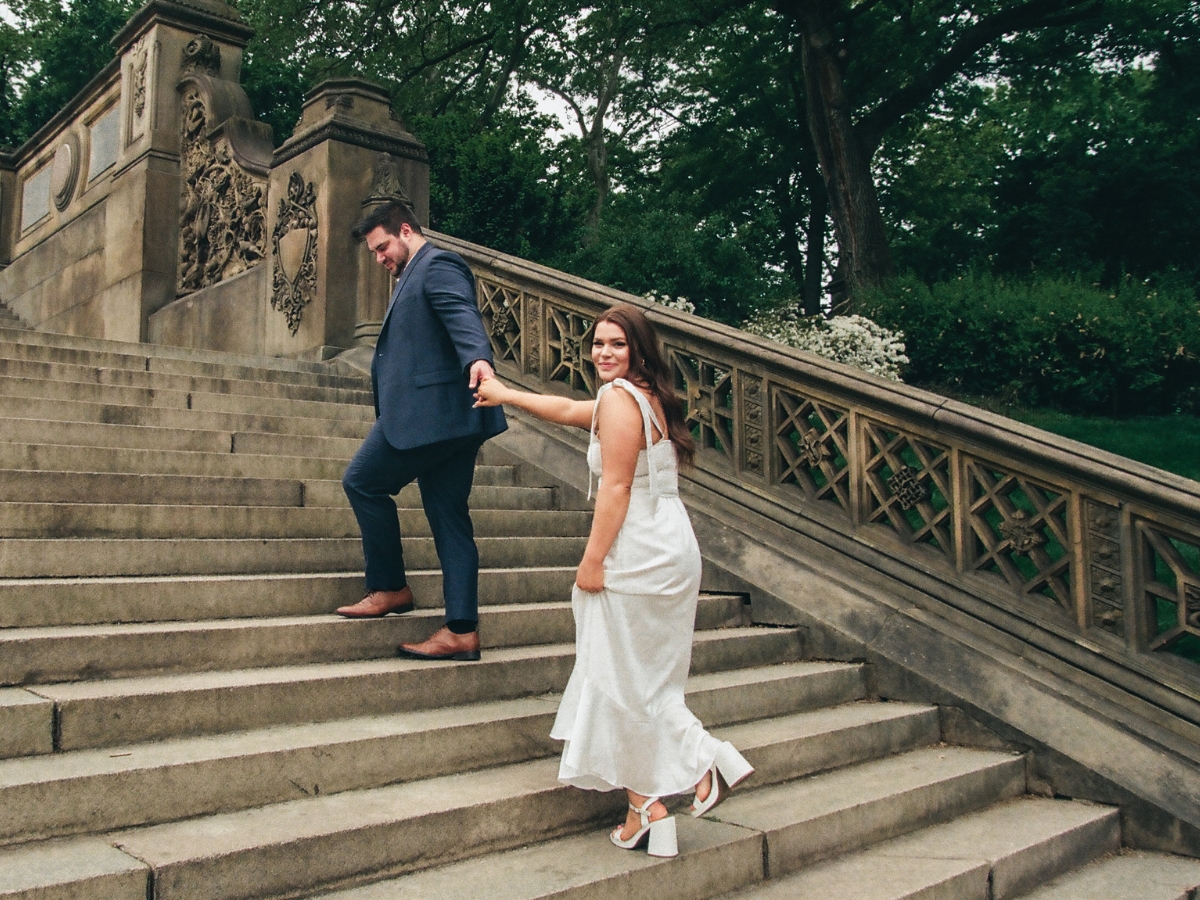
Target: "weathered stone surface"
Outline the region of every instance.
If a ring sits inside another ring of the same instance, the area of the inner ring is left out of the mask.
[[[53,702],[20,688],[0,688],[0,758],[52,753],[53,748]],[[0,683],[13,683],[12,679],[0,679]]]

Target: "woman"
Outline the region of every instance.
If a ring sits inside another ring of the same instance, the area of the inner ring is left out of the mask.
[[[602,385],[594,402],[516,391],[491,378],[481,383],[476,394],[478,406],[512,405],[547,421],[590,429],[589,480],[600,474],[594,518],[571,598],[577,633],[576,661],[550,736],[565,741],[559,776],[561,782],[591,790],[626,789],[629,805],[626,821],[611,833],[613,844],[628,850],[647,842],[650,855],[673,856],[677,853],[674,821],[658,798],[694,789],[692,816],[703,815],[754,770],[732,745],[711,737],[683,702],[700,581],[700,554],[688,516],[677,492],[677,464],[691,465],[695,451],[657,339],[641,309],[620,304],[601,314],[592,327],[591,354]]]

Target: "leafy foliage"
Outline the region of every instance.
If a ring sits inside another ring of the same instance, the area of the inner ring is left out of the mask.
[[[953,392],[1002,397],[1006,402],[1028,406],[1048,406],[1071,412],[1120,414],[1195,411],[1200,403],[1200,308],[1194,288],[1182,279],[1164,278],[1152,283],[1126,278],[1111,290],[1077,280],[1049,279],[1008,280],[986,274],[970,274],[929,287],[914,277],[905,277],[863,299],[863,312],[887,327],[904,330],[911,360],[907,375],[912,383]]]
[[[559,0],[384,0],[371,4],[332,4],[316,0],[239,0],[239,11],[258,32],[246,51],[243,81],[253,107],[283,142],[296,124],[305,94],[327,76],[356,74],[386,86],[397,110],[430,151],[432,225],[441,230],[637,293],[689,297],[699,313],[733,324],[788,305],[788,316],[817,313],[840,253],[830,242],[828,187],[837,170],[821,171],[811,126],[826,99],[812,90],[805,54],[816,11],[824,10],[855,138],[867,149],[888,236],[899,269],[911,274],[871,295],[865,311],[906,336],[910,381],[1089,410],[1174,409],[1196,404],[1195,302],[1200,256],[1200,11],[1194,0],[983,0],[968,11],[954,0],[873,3],[803,0],[654,0],[634,8],[607,0],[584,6]],[[0,142],[22,142],[112,58],[108,40],[132,10],[132,0],[14,0],[0,29]],[[545,113],[547,97],[557,97],[567,117],[554,129]]]
[[[431,158],[431,223],[434,228],[500,251],[527,258],[540,259],[567,252],[578,245],[582,216],[579,208],[582,204],[561,175],[552,171],[553,162],[547,142],[540,136],[547,128],[529,124],[523,117],[500,113],[490,128],[482,128],[476,119],[464,113],[447,113],[439,117],[421,117],[411,126],[421,134]]]
[[[5,5],[16,23],[0,22],[0,145],[20,145],[76,95],[113,57],[114,51],[109,41],[136,7],[131,0],[10,0]]]

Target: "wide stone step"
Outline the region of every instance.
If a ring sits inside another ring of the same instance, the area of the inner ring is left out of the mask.
[[[0,543],[0,578],[149,576],[154,575],[249,574],[345,571],[363,571],[364,565],[361,540],[354,538],[119,540],[99,539],[43,540],[10,539]],[[586,543],[586,537],[548,537],[532,540],[521,537],[481,537],[476,540],[482,565],[489,568],[563,566],[579,563]],[[404,542],[405,565],[422,569],[439,566],[433,538],[413,537]]]
[[[559,691],[564,687],[574,659],[573,643],[500,649],[485,652],[481,661],[468,663],[419,661],[401,658],[42,685],[34,693],[56,703],[57,748],[66,751],[189,735],[218,734],[275,724],[294,724],[523,696]],[[800,635],[789,629],[731,628],[696,633],[691,670],[697,674],[793,661],[800,656]]]
[[[0,861],[0,896],[10,900],[74,900],[78,898],[103,898],[107,900],[145,900],[150,894],[150,868],[102,839],[86,837],[43,845],[39,844],[3,852]]]
[[[316,894],[322,900],[423,900],[434,897],[455,900],[467,898],[502,898],[508,900],[626,900],[631,897],[669,896],[673,900],[698,900],[722,896],[764,878],[763,836],[715,821],[676,816],[680,855],[671,859],[657,859],[642,852],[621,852],[612,846],[605,828],[419,871],[357,887]]]
[[[185,408],[189,408],[187,396],[200,394],[227,397],[234,401],[262,400],[267,401],[294,400],[366,406],[372,405],[372,396],[369,383],[353,382],[344,386],[332,386],[271,380],[241,380],[233,378],[178,375],[134,369],[116,369],[33,360],[6,358],[0,347],[0,394],[51,399],[68,399]]]
[[[509,485],[475,484],[469,498],[471,509],[504,509],[513,511],[556,508],[559,504],[557,491],[552,487]],[[349,503],[340,480],[305,480],[304,485],[304,505],[311,507],[348,507]],[[414,483],[403,488],[395,498],[397,506],[411,509],[422,508],[418,485]]]
[[[321,437],[316,434],[263,434],[251,432],[205,430],[201,428],[168,428],[143,425],[114,425],[103,422],[77,422],[36,419],[5,419],[4,437],[8,442],[31,444],[66,444],[76,446],[109,446],[147,450],[193,450],[218,454],[246,454],[292,456],[316,456],[333,460],[349,460],[362,443],[359,438],[341,438]]]
[[[276,452],[288,455],[318,455],[349,459],[357,449],[370,426],[369,422],[348,417],[298,416],[262,414],[244,414],[68,401],[42,401],[0,396],[0,418],[6,419],[69,423],[76,425],[125,425],[153,429],[170,429],[217,432],[245,436],[245,440],[269,440],[267,452]],[[6,428],[5,439],[50,443],[104,444],[87,438],[65,441],[27,431],[10,433]],[[145,449],[177,449],[153,442],[157,436],[151,431],[143,432],[139,445]],[[234,445],[234,452],[265,452],[248,447]],[[338,436],[339,432],[348,432],[350,436]],[[204,447],[219,451],[221,447]]]
[[[362,572],[326,573],[210,576],[177,576],[61,579],[53,578],[0,580],[0,628],[11,628],[167,621],[180,621],[324,614],[359,600],[363,594]],[[480,569],[479,592],[481,606],[559,600],[569,597],[577,566],[560,567]],[[439,570],[409,570],[408,581],[421,605],[436,604],[442,596],[442,577]]]
[[[34,470],[54,472],[109,472],[151,474],[194,475],[259,478],[340,479],[348,464],[345,459],[325,459],[318,457],[231,453],[227,447],[221,452],[158,450],[27,442],[0,441],[0,470]]]
[[[95,422],[77,422],[5,417],[3,440],[13,443],[44,444],[139,449],[145,450],[232,453],[233,431],[182,428],[168,428]]]
[[[0,407],[6,416],[59,421],[101,422],[175,426],[181,421],[196,423],[186,427],[199,427],[285,431],[362,437],[375,419],[371,403],[321,402],[299,399],[260,397],[251,395],[169,391],[88,384],[74,385],[55,382],[16,382],[0,380]],[[326,424],[326,432],[318,430],[315,423],[303,420],[316,420]]]
[[[1022,896],[1021,900],[1146,900],[1193,900],[1200,888],[1200,860],[1170,855],[1125,851],[1121,855],[1098,861],[1079,870],[1063,874],[1037,889]]]
[[[0,844],[171,821],[298,799],[422,779],[553,755],[562,747],[548,737],[560,697],[549,695],[420,711],[269,728],[211,737],[174,740],[0,762]],[[807,773],[805,761],[818,753],[802,749],[816,743],[863,745],[869,741],[886,753],[903,751],[938,738],[935,709],[901,704],[851,704],[845,708],[839,727],[807,727],[806,719],[823,714],[798,712],[820,695],[842,700],[862,692],[860,671],[853,665],[839,670],[802,662],[740,672],[735,679],[724,673],[692,677],[687,688],[688,703],[715,730],[762,711],[789,713],[769,737],[765,734],[746,752],[752,757],[795,755],[791,778]],[[744,726],[729,726],[717,734],[734,738]]]
[[[363,620],[346,619],[333,614],[188,622],[169,622],[0,629],[0,685],[22,685],[170,673],[193,672],[394,657],[398,643],[420,641],[442,624],[443,612],[439,607],[418,610],[406,615]],[[569,600],[480,607],[480,633],[484,649],[569,642],[575,637]],[[701,630],[747,625],[744,601],[739,595],[704,594],[698,604],[696,627]]]
[[[304,482],[293,479],[255,479],[208,476],[188,476],[77,472],[46,472],[34,470],[0,470],[0,502],[41,502],[121,504],[125,503],[171,505],[195,503],[215,505],[304,506]]]
[[[73,336],[39,331],[8,331],[0,328],[0,353],[6,357],[80,363],[86,365],[180,373],[236,377],[251,381],[274,379],[333,385],[361,383],[367,380],[356,376],[337,375],[324,363],[269,357],[248,356],[224,352]]]
[[[1085,803],[1023,797],[850,854],[817,864],[788,877],[775,879],[737,896],[746,900],[901,900],[932,897],[952,897],[967,900],[1013,900],[1059,874],[1120,850],[1120,811]],[[1102,888],[1089,896],[1109,900],[1113,895]]]
[[[153,868],[156,899],[203,897],[218,900],[298,895],[318,888],[386,877],[584,830],[608,828],[624,807],[623,795],[574,790],[556,784],[557,760],[544,759],[476,772],[300,800],[255,809],[114,833],[108,837],[115,845]],[[890,769],[897,775],[895,788],[864,800],[865,806],[847,812],[840,823],[844,840],[864,843],[871,840],[872,809],[905,806],[917,828],[936,814],[946,796],[955,796],[959,805],[984,806],[1009,787],[1023,769],[1020,758],[949,748],[940,753],[919,750],[848,770],[872,767]],[[807,780],[828,786],[817,793],[831,795],[826,806],[837,806],[837,772]],[[694,831],[685,823],[683,852],[693,851],[686,838]],[[778,787],[744,793],[744,797],[780,791]],[[759,862],[762,866],[761,837],[771,844],[772,832],[760,833]]]
[[[99,537],[165,539],[176,537],[212,538],[357,537],[360,532],[351,510],[347,507],[239,507],[198,505],[176,506],[125,504],[119,505],[0,502],[0,538],[60,537]],[[585,510],[536,509],[516,510],[474,508],[471,514],[477,536],[575,536],[588,534],[592,512]],[[430,532],[424,513],[416,508],[398,510],[403,536],[428,536]]]
[[[0,470],[0,503],[33,503],[238,506],[347,507],[348,503],[340,480],[231,477],[199,475],[141,474],[102,472],[56,472],[27,470]],[[475,508],[550,509],[555,503],[554,488],[480,484],[472,490],[470,501]],[[415,483],[407,486],[397,495],[397,504],[409,508],[420,508],[419,488]]]
[[[1026,792],[1025,759],[1017,754],[942,746],[914,751],[751,792],[736,793],[713,813],[715,819],[762,833],[766,838],[773,879],[835,855],[860,850],[870,845],[951,819]]]

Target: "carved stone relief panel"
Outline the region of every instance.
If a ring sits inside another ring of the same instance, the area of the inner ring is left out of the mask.
[[[203,93],[195,83],[184,90],[182,101],[181,175],[182,187],[178,292],[181,296],[224,280],[261,262],[265,253],[265,185],[252,177],[233,160],[226,141],[209,139],[208,113]]]
[[[744,471],[761,476],[765,472],[764,441],[764,424],[765,420],[764,407],[765,392],[762,379],[742,373],[740,377],[742,410],[742,466]]]
[[[184,74],[195,73],[202,73],[215,77],[219,75],[221,63],[220,47],[206,35],[198,34],[191,39],[184,49],[182,70]]]
[[[543,310],[541,298],[534,295],[526,295],[524,306],[525,318],[523,338],[525,351],[525,371],[530,374],[541,376],[542,362],[542,320]]]
[[[148,75],[150,60],[150,48],[148,36],[144,36],[132,46],[129,55],[127,84],[129,93],[128,102],[128,144],[134,143],[147,133],[149,126],[150,96],[150,87]]]
[[[1124,634],[1124,586],[1122,574],[1123,564],[1121,546],[1119,510],[1090,500],[1084,503],[1084,519],[1092,625],[1118,635]]]
[[[306,183],[298,172],[293,172],[289,178],[286,197],[280,200],[276,224],[272,234],[272,245],[274,256],[271,307],[284,313],[290,331],[294,336],[299,329],[303,310],[315,297],[317,289],[317,248],[318,226],[314,183]]]
[[[388,153],[379,153],[374,164],[372,184],[367,196],[362,203],[364,207],[389,201],[397,201],[411,208],[414,205],[402,186],[395,159]],[[352,106],[353,96],[348,94],[331,94],[326,98],[327,105],[334,106],[334,101],[347,100]]]

